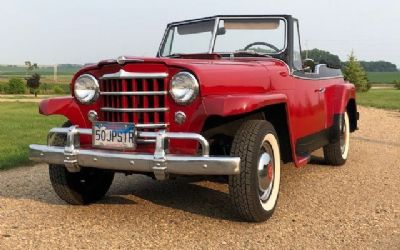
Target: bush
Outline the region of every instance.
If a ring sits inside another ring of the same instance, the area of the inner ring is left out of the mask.
[[[5,94],[7,92],[8,86],[7,88],[7,83],[0,83],[0,92],[1,94]]]
[[[39,88],[40,92],[46,94],[47,94],[50,89],[51,91],[51,87],[53,87],[48,83],[42,83]]]
[[[396,89],[400,90],[400,81],[397,80],[393,82],[395,86]]]
[[[8,94],[24,94],[25,92],[25,85],[22,79],[18,78],[11,78],[8,83],[8,84],[7,88],[5,92]]]
[[[59,88],[62,90],[62,93],[59,94],[69,94],[70,92],[70,84],[59,84],[55,86]]]
[[[65,92],[60,86],[56,86],[53,88],[54,94],[65,94]]]

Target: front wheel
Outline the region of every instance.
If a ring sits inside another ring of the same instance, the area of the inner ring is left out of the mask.
[[[79,205],[95,202],[104,197],[104,196],[111,186],[114,176],[114,172],[100,169],[82,167],[80,172],[73,173],[68,171],[65,166],[50,164],[49,167],[49,174],[51,183],[56,194],[63,200],[70,204]],[[65,146],[66,134],[54,134],[50,139],[50,145],[57,146]],[[71,122],[65,122],[62,127],[67,127],[71,126]]]
[[[323,147],[324,157],[325,160],[328,165],[339,166],[345,164],[348,156],[350,140],[350,130],[349,117],[346,111],[339,127],[339,139],[335,142],[327,145]]]
[[[240,175],[229,176],[229,190],[233,204],[242,218],[248,221],[255,222],[261,222],[267,220],[273,213],[277,203],[280,183],[280,166],[281,162],[280,155],[278,138],[275,130],[271,123],[261,120],[252,120],[244,123],[235,135],[231,150],[231,155],[240,157],[241,161],[240,166]]]
[[[49,172],[51,183],[57,195],[63,200],[70,204],[77,205],[89,204],[90,203],[95,202],[103,198],[111,185],[114,177],[114,173],[106,170],[90,168],[81,168],[80,172],[73,173],[68,171],[64,166],[50,164],[49,167]]]

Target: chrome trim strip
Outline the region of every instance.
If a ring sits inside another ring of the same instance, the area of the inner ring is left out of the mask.
[[[151,95],[165,95],[169,92],[165,91],[133,91],[129,92],[100,92],[100,95],[115,96],[126,96],[124,95],[130,96],[134,96]]]
[[[165,112],[169,110],[169,108],[116,108],[108,107],[104,107],[100,109],[102,110],[100,111],[123,112]]]
[[[293,75],[289,75],[295,78],[306,80],[317,80],[315,81],[322,80],[337,79],[341,79],[345,78],[343,76],[339,76],[325,77],[315,78],[311,78],[299,76],[292,74]]]
[[[147,144],[145,143],[151,144],[156,142],[156,140],[154,139],[138,139],[137,142],[140,143],[144,143]]]
[[[168,77],[168,73],[164,72],[150,73],[130,72],[125,71],[125,70],[122,69],[118,72],[109,74],[104,74],[100,79],[104,80],[109,79],[155,79],[160,79]]]
[[[144,128],[148,129],[163,128],[169,127],[167,126],[170,125],[165,123],[161,123],[153,124],[155,123],[151,123],[147,124],[135,124],[135,127],[137,128],[146,129]]]

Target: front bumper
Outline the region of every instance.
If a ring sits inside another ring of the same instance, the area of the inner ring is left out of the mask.
[[[81,167],[89,167],[119,171],[144,172],[153,172],[157,179],[164,179],[168,178],[169,174],[188,175],[235,175],[240,173],[240,157],[231,157],[209,156],[209,145],[207,141],[203,136],[193,133],[174,133],[162,131],[158,132],[139,132],[138,137],[155,138],[156,142],[156,146],[154,154],[148,154],[95,149],[83,149],[79,148],[79,134],[92,135],[92,129],[81,129],[74,126],[69,128],[55,128],[50,131],[49,136],[54,133],[59,133],[66,134],[66,143],[65,147],[33,144],[29,146],[30,150],[29,154],[29,158],[34,161],[51,164],[64,165],[70,172],[79,172]],[[202,147],[202,155],[193,156],[171,155],[166,153],[166,139],[186,139],[198,141]]]

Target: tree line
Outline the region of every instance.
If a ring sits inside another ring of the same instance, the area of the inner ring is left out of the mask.
[[[338,56],[327,51],[322,50],[318,49],[313,49],[311,50],[306,50],[302,52],[302,58],[308,58],[312,59],[317,63],[326,64],[331,67],[344,69],[349,61],[344,62],[340,60],[339,56]],[[360,65],[364,68],[365,71],[370,72],[395,72],[399,71],[396,65],[390,62],[381,60],[379,61],[359,61]]]

